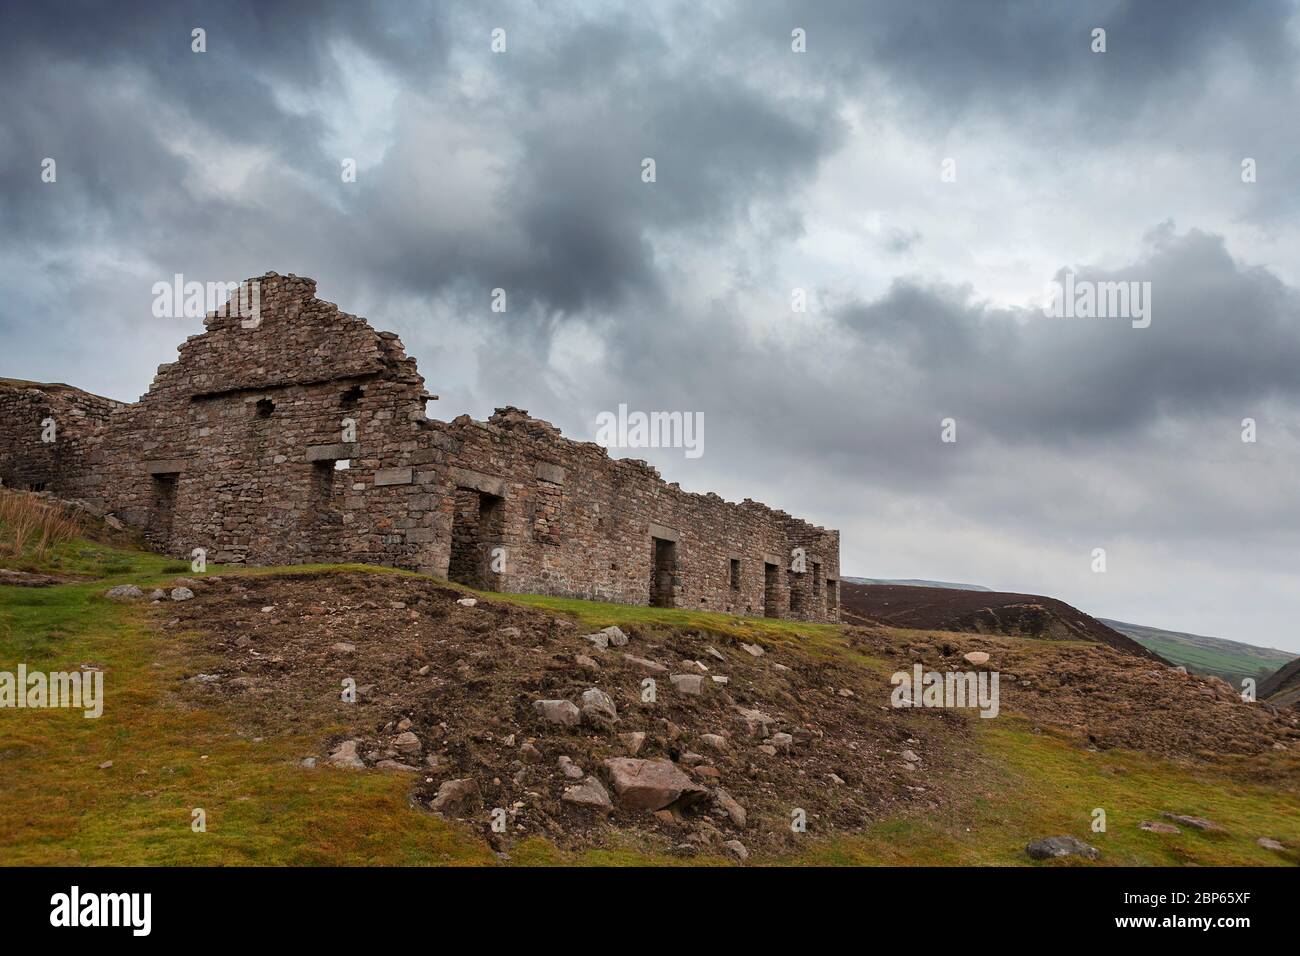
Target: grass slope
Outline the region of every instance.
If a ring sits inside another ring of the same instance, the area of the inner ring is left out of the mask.
[[[20,661],[33,670],[72,670],[89,663],[105,670],[104,717],[90,721],[74,710],[0,710],[0,772],[6,798],[0,802],[0,861],[10,864],[488,865],[498,862],[475,832],[411,807],[404,775],[302,769],[301,756],[317,753],[325,728],[299,729],[259,740],[238,735],[228,714],[184,708],[169,690],[187,669],[180,646],[163,642],[140,604],[113,604],[101,594],[120,582],[151,586],[189,568],[158,556],[78,541],[57,550],[48,564],[60,573],[94,575],[81,582],[46,588],[0,587],[0,670],[13,670]],[[1294,850],[1283,857],[1255,846],[1259,834],[1300,845],[1300,802],[1294,792],[1213,769],[1188,769],[1134,753],[1089,753],[1012,717],[977,722],[981,757],[971,772],[971,805],[958,819],[884,820],[853,837],[825,840],[810,832],[805,850],[775,862],[790,864],[1025,864],[1024,843],[1051,833],[1073,833],[1102,848],[1104,864],[1206,865],[1295,863]],[[877,672],[884,664],[853,650],[835,627],[529,596],[493,596],[575,616],[585,626],[635,622],[725,632],[818,655],[835,654]],[[651,855],[631,843],[570,856],[537,838],[514,847],[513,865],[711,864],[718,858],[677,859]],[[1162,809],[1206,815],[1229,826],[1230,834],[1162,837],[1135,829]],[[1108,833],[1089,833],[1092,809],[1101,805],[1109,814]],[[251,574],[294,574],[297,569],[211,569]],[[194,808],[206,810],[207,832],[190,828]]]

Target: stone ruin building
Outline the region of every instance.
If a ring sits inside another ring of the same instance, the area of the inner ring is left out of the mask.
[[[462,416],[446,423],[426,417],[426,403],[433,399],[395,333],[375,331],[367,322],[315,297],[315,280],[269,273],[260,282],[259,322],[252,328],[231,308],[207,314],[204,332],[187,337],[175,362],[160,366],[149,392],[130,405],[69,388],[0,378],[0,478],[5,486],[73,497],[136,528],[161,552],[187,558],[200,546],[214,563],[364,562],[414,569],[484,589],[817,621],[838,621],[839,535],[748,499],[737,505],[715,495],[687,493],[641,460],[612,459],[600,445],[564,439],[555,427],[516,408],[500,408],[485,422]]]

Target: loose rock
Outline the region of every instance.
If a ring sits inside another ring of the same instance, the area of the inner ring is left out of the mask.
[[[744,829],[747,822],[747,812],[728,792],[721,787],[714,789],[713,796],[715,804],[723,809],[736,827]]]
[[[1161,816],[1192,828],[1204,831],[1219,832],[1224,832],[1224,828],[1209,820],[1201,817],[1186,815],[1177,815],[1167,812],[1162,812]]]
[[[334,766],[346,769],[364,769],[365,765],[358,754],[359,741],[354,739],[341,742],[328,758],[329,763]]]
[[[749,856],[748,850],[741,841],[732,839],[724,842],[723,847],[741,863],[746,862]]]
[[[581,716],[588,724],[600,728],[607,729],[619,721],[616,705],[607,694],[596,688],[591,688],[583,692],[581,699]]]
[[[566,789],[561,798],[562,802],[604,811],[611,810],[613,805],[607,791],[597,778],[589,777],[580,784]]]
[[[625,646],[628,642],[628,637],[618,626],[610,626],[603,629],[600,633],[606,636],[608,645],[619,647]]]
[[[708,797],[708,791],[694,782],[668,759],[648,760],[633,758],[611,758],[604,761],[604,767],[621,805],[631,809],[660,810],[681,800],[684,806]]]
[[[1046,838],[1032,842],[1026,846],[1026,852],[1032,859],[1041,860],[1059,858],[1075,855],[1094,860],[1100,857],[1100,851],[1072,836],[1064,835]]]
[[[660,664],[654,661],[624,653],[623,657],[626,661],[649,673],[656,674],[662,674],[667,673],[668,669],[665,665]]]
[[[670,681],[674,689],[681,693],[691,695],[698,695],[702,692],[703,680],[702,674],[674,674],[670,676]]]
[[[423,745],[417,735],[410,731],[406,731],[397,736],[394,740],[393,745],[397,751],[407,756],[418,756],[423,750]]]
[[[581,714],[578,707],[568,700],[539,700],[534,702],[534,709],[547,721],[565,726],[575,726],[580,722]]]
[[[446,815],[462,815],[475,806],[480,798],[478,784],[471,778],[462,778],[448,781],[442,784],[430,804],[430,808],[435,812]]]
[[[1178,834],[1182,832],[1179,827],[1170,824],[1153,821],[1143,821],[1138,827],[1144,831],[1167,834]]]

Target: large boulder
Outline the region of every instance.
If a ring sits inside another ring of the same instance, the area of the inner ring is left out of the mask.
[[[131,600],[143,598],[143,592],[137,585],[119,585],[110,589],[105,592],[105,597],[114,600]]]
[[[604,760],[604,768],[621,806],[634,809],[660,810],[672,804],[686,806],[708,797],[709,793],[705,788],[695,783],[669,759],[644,759],[621,757]]]

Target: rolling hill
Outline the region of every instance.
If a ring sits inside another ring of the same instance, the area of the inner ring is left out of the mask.
[[[841,580],[853,584],[903,586],[938,588],[988,592],[992,590],[981,585],[935,581],[920,579],[880,579],[842,576]]]
[[[1239,688],[1242,679],[1248,677],[1260,682],[1297,656],[1293,653],[1271,648],[1264,648],[1225,639],[1174,631],[1100,618],[1102,623],[1126,635],[1175,664],[1183,666],[1194,673],[1219,677]]]
[[[1239,688],[1242,679],[1248,677],[1255,679],[1261,688],[1265,679],[1298,657],[1295,653],[1214,637],[1170,630],[1098,617],[1094,619],[1105,628],[1126,636],[1169,662],[1201,675],[1219,677]],[[845,584],[933,589],[948,589],[998,595],[990,589],[981,585],[912,579],[883,579],[842,576]],[[895,604],[895,612],[902,606]]]
[[[1136,656],[1163,661],[1160,655],[1075,608],[1056,599],[1037,595],[909,585],[870,585],[842,583],[842,608],[844,620],[851,623],[882,624],[893,627],[1023,636],[1055,640],[1080,640],[1103,644]]]

